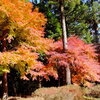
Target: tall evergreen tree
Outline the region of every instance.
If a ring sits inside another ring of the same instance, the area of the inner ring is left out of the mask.
[[[98,25],[100,21],[100,1],[98,0],[89,0],[91,1],[87,1],[86,3],[89,7],[89,11],[91,12],[92,11],[93,16],[90,16],[92,17],[88,19],[90,24],[90,28],[91,28],[93,34],[94,42],[98,44],[99,42],[99,35],[98,37],[99,34]]]
[[[64,11],[64,2],[66,1],[62,0],[59,0],[60,8],[61,22],[62,30],[62,34],[63,48],[63,52],[66,53],[68,48],[67,39],[67,34],[66,25],[66,21]],[[71,83],[71,72],[69,66],[67,66],[66,69],[66,81],[67,85],[70,85]]]
[[[98,21],[97,19],[99,18],[99,14],[97,14],[100,8],[99,7],[100,5],[95,2],[89,2],[88,0],[88,3],[83,0],[82,1],[80,0],[71,0],[71,2],[69,2],[66,0],[65,1],[64,5],[65,11],[65,13],[64,11],[66,18],[66,26],[67,32],[69,36],[73,34],[80,36],[80,38],[84,40],[84,41],[88,43],[94,42],[96,41],[93,41],[98,39],[94,39],[92,35],[93,31],[91,33],[91,29],[95,31],[95,33],[97,33],[97,29],[96,24]],[[60,25],[56,24],[57,23],[61,22],[60,18],[60,14],[59,3],[54,0],[53,1],[47,0],[43,0],[42,5],[40,4],[42,3],[38,4],[42,6],[40,6],[40,11],[44,12],[45,13],[46,13],[48,21],[46,29],[46,37],[50,37],[56,39],[56,41],[58,36],[58,40],[61,36],[61,30]],[[89,3],[92,3],[91,8]],[[94,1],[96,0],[92,0]],[[94,26],[93,24],[94,22]]]
[[[35,7],[38,7],[40,12],[44,13],[47,19],[47,21],[45,29],[45,37],[55,39],[53,40],[58,40],[62,37],[61,32],[62,34],[61,29],[61,24],[59,20],[60,18],[59,17],[61,16],[57,15],[59,11],[59,9],[57,9],[58,2],[57,4],[57,2],[53,2],[48,0],[43,0],[39,2],[41,3],[37,3],[37,0],[34,0],[33,3],[34,6],[35,4]]]

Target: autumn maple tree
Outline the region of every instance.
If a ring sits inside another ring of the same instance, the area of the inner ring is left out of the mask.
[[[51,51],[47,53],[49,54],[48,58],[49,64],[48,62],[48,67],[55,67],[53,68],[57,70],[58,73],[58,69],[59,70],[63,67],[69,67],[71,70],[72,83],[75,83],[80,85],[82,84],[84,85],[86,80],[93,81],[98,81],[99,83],[100,79],[100,65],[97,59],[97,53],[95,53],[96,50],[94,46],[92,45],[94,44],[87,44],[81,40],[78,37],[74,36],[73,36],[68,38],[68,47],[67,52],[64,53],[63,51],[63,47],[62,40],[60,40],[54,43],[54,47],[50,50]]]
[[[50,74],[50,71],[48,71],[43,64],[43,63],[37,60],[38,58],[39,53],[46,52],[48,49],[49,51],[50,46],[53,41],[49,39],[44,38],[44,33],[43,31],[45,26],[46,20],[45,16],[41,13],[38,12],[38,8],[37,8],[32,11],[32,5],[30,2],[26,2],[23,0],[0,0],[0,36],[1,46],[2,48],[0,54],[0,71],[4,72],[3,73],[3,100],[7,94],[7,72],[10,72],[10,67],[14,68],[20,72],[22,78],[25,79],[29,79],[25,76],[29,73],[34,80],[35,78],[36,80],[37,76],[41,76],[47,78],[47,74]],[[53,71],[51,68],[51,72]]]

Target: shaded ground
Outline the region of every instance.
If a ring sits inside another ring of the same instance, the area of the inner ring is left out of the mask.
[[[8,100],[46,100],[44,98],[40,97],[29,97],[25,98],[21,97],[9,97]],[[100,98],[93,98],[89,97],[91,98],[85,98],[84,96],[85,100],[100,100]],[[1,100],[1,99],[0,98],[0,100]],[[51,98],[51,100],[52,100],[52,99]]]
[[[25,98],[21,97],[9,97],[8,100],[45,100],[41,97],[29,97]],[[1,99],[0,98],[0,100],[1,100]]]
[[[15,97],[12,96],[11,98],[11,96],[7,99],[10,100],[100,100],[100,85],[96,85],[96,86],[90,88],[82,87],[75,85],[70,85],[68,86],[57,87],[41,88],[38,89],[34,92],[33,92],[31,96],[23,97],[19,97],[15,96]]]

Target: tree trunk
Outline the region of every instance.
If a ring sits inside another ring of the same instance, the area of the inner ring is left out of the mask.
[[[96,28],[95,33],[95,43],[98,44],[98,30]]]
[[[42,88],[42,84],[40,76],[37,77],[38,83],[38,87],[41,88]]]
[[[99,44],[98,43],[98,28],[97,30],[98,26],[97,23],[94,19],[93,22],[93,30],[95,31],[94,35],[94,39],[95,43]]]
[[[2,100],[7,100],[8,98],[8,89],[7,76],[7,72],[4,72],[3,74],[2,85],[3,90],[2,88],[3,92]],[[6,40],[4,38],[2,41],[3,48],[3,52],[7,51],[6,50]]]
[[[42,1],[44,0],[40,0],[40,3],[44,2]]]
[[[39,83],[39,88],[42,88],[42,84],[40,80]]]
[[[62,31],[62,35],[63,47],[63,51],[66,52],[67,50],[67,37],[66,28],[66,24],[64,12],[64,0],[60,0],[60,7],[61,17],[61,21]]]
[[[67,66],[66,71],[66,80],[67,78],[66,82],[68,86],[69,85],[71,84],[71,72],[69,66]]]
[[[3,89],[2,88],[3,92],[2,100],[7,100],[8,96],[8,90],[7,77],[7,72],[4,72],[3,75],[2,85]]]
[[[67,35],[66,31],[67,33],[66,26],[66,22],[64,12],[64,0],[60,0],[60,8],[61,16],[61,20],[62,24],[61,22],[62,28],[62,35],[63,47],[63,51],[64,53],[67,52],[68,45],[67,44]],[[66,78],[66,82],[68,85],[71,84],[71,77],[70,72],[71,74],[70,69],[68,65],[66,68],[66,76],[67,74]]]

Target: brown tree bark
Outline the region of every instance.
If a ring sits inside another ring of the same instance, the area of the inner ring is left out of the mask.
[[[40,0],[41,4],[43,1],[44,0]]]
[[[96,21],[94,19],[93,21],[93,30],[95,31],[94,36],[94,40],[97,45],[98,43],[98,26]]]
[[[7,100],[8,98],[8,89],[7,76],[7,72],[4,72],[3,74],[2,85],[3,90],[2,88],[3,91],[2,100]],[[6,50],[6,40],[4,38],[2,41],[3,48],[3,52],[7,51]]]
[[[60,7],[61,19],[62,32],[62,36],[63,46],[63,51],[66,52],[67,50],[67,35],[66,24],[64,12],[64,0],[60,0]]]
[[[8,89],[7,76],[7,72],[4,72],[3,75],[2,84],[3,90],[2,88],[3,92],[2,100],[8,100]]]

